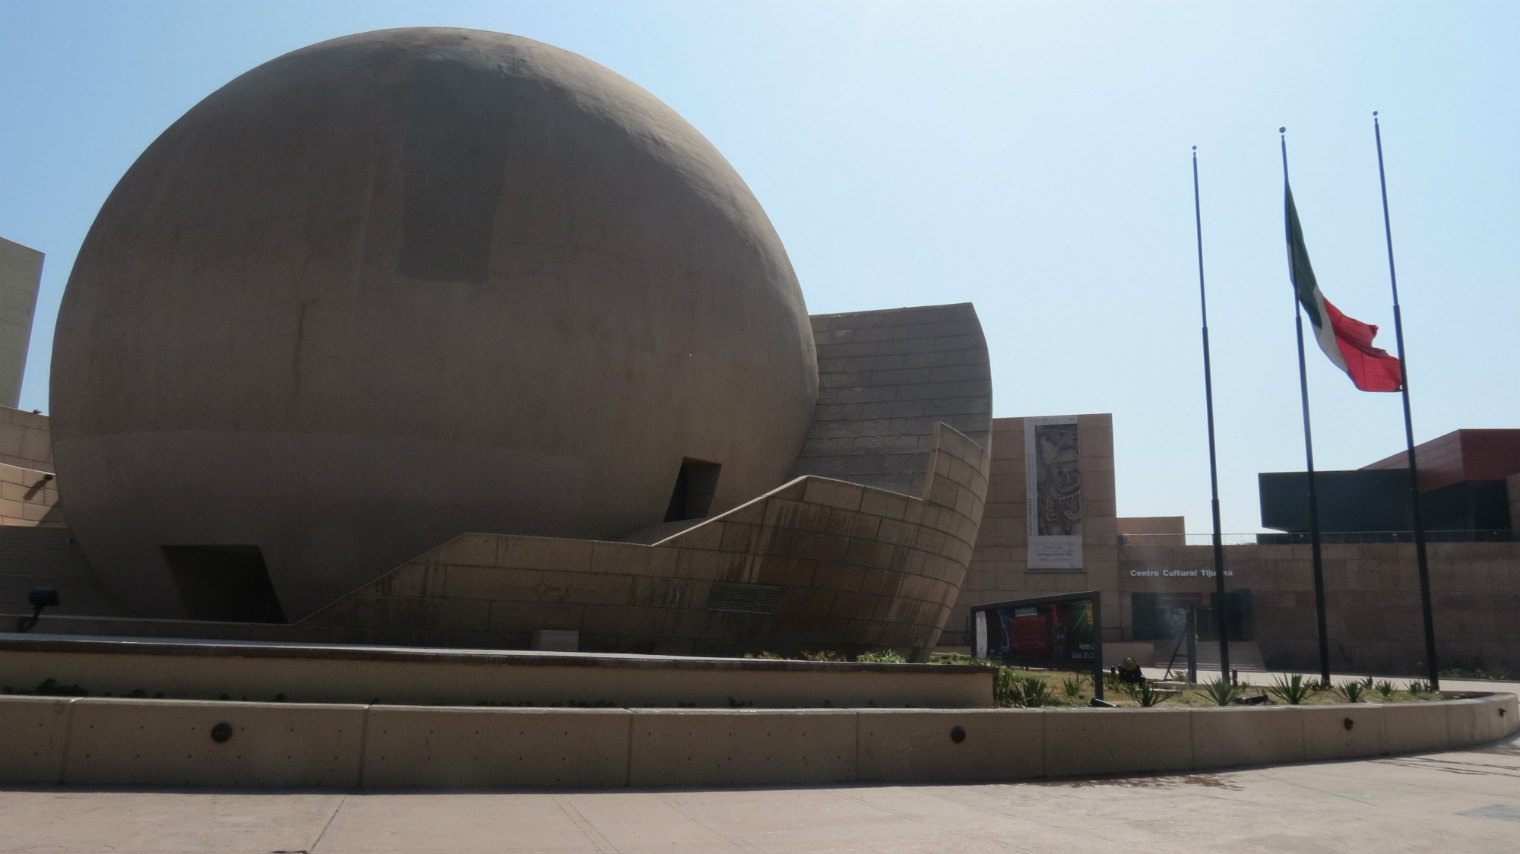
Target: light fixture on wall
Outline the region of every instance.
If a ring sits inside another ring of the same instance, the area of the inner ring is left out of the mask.
[[[57,588],[32,588],[28,594],[28,601],[33,607],[33,614],[29,617],[22,617],[18,619],[17,632],[23,633],[28,631],[38,623],[43,610],[47,607],[56,607],[60,605]]]

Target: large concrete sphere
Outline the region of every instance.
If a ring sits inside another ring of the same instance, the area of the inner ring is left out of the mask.
[[[444,540],[467,530],[609,539],[663,520],[684,459],[721,464],[711,511],[729,508],[781,483],[805,437],[817,392],[816,358],[804,302],[785,251],[762,209],[734,170],[700,134],[651,94],[588,59],[520,37],[457,29],[400,29],[340,38],[285,55],[241,76],[193,108],[141,155],[103,206],[81,250],[61,307],[52,365],[51,429],[67,518],[92,565],[128,604],[148,615],[226,616],[248,580],[250,547],[256,546],[286,618],[297,619]],[[207,548],[235,546],[225,567]]]

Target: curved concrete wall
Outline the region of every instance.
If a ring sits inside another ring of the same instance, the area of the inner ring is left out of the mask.
[[[817,386],[814,344],[797,279],[770,221],[738,175],[698,132],[646,91],[585,58],[522,38],[470,30],[416,29],[354,35],[290,53],[235,79],[179,119],[135,163],[107,200],[81,249],[60,310],[52,364],[53,449],[71,524],[92,564],[128,605],[144,616],[232,619],[186,602],[161,546],[257,546],[285,618],[296,620],[437,543],[469,530],[609,538],[662,520],[685,458],[722,465],[711,509],[729,509],[783,482],[811,421]]]
[[[508,709],[0,697],[0,784],[40,784],[390,788],[541,786],[799,785],[856,782],[974,782],[1104,774],[1193,771],[1458,749],[1513,735],[1520,727],[1515,694],[1414,704],[1219,709],[901,710],[857,709],[790,711],[754,710]],[[209,736],[218,722],[231,725],[231,738],[219,743]]]

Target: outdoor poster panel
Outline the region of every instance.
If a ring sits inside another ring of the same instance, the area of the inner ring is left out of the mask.
[[[1003,603],[975,609],[973,616],[977,627],[975,656],[1018,666],[1070,670],[1093,669],[1099,654],[1097,622],[1095,612],[1096,593]]]
[[[1082,533],[1082,507],[1077,420],[1076,416],[1031,417],[1025,420],[1025,449],[1028,569],[1083,569]]]

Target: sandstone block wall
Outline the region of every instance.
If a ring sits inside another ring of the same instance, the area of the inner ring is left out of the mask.
[[[1118,557],[1112,419],[1108,414],[1077,415],[1079,458],[1083,514],[1083,568],[1079,570],[1029,570],[1028,553],[1024,418],[999,418],[992,421],[990,477],[986,510],[964,584],[945,629],[944,643],[954,645],[970,644],[969,613],[973,605],[1091,590],[1102,590],[1102,608],[1109,628],[1114,628],[1118,606]],[[1109,631],[1104,639],[1121,640],[1117,632]]]
[[[48,417],[37,413],[24,411],[0,405],[0,464],[52,473],[53,469]]]
[[[1426,664],[1415,548],[1409,544],[1335,544],[1322,546],[1330,668],[1337,673],[1422,674]],[[1520,668],[1520,648],[1511,637],[1520,607],[1520,566],[1513,543],[1430,543],[1428,551],[1439,666]],[[1268,669],[1317,670],[1319,661],[1310,546],[1265,544],[1225,546],[1226,588],[1252,591],[1255,639]],[[1145,547],[1125,547],[1119,562],[1123,610],[1127,619],[1132,592],[1194,593],[1206,600],[1215,582],[1202,571],[1214,567],[1211,546]]]

